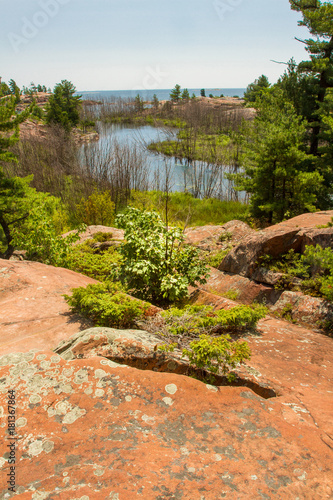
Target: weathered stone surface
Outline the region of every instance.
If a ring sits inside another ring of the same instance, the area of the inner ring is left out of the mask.
[[[61,341],[80,331],[92,326],[91,322],[78,315],[72,313],[62,294],[70,294],[70,289],[98,282],[92,279],[70,270],[45,265],[40,263],[27,261],[19,262],[0,259],[0,324],[1,328],[0,343],[0,355],[6,353],[29,350],[35,348],[52,349]],[[160,310],[153,306],[147,311],[147,316],[155,314]]]
[[[16,443],[16,494],[23,499],[116,499],[130,500],[137,497],[152,500],[171,498],[189,500],[276,498],[326,499],[332,497],[332,452],[327,422],[328,407],[325,414],[309,413],[303,402],[288,393],[276,399],[264,400],[247,389],[226,387],[215,388],[184,376],[146,371],[121,366],[102,358],[66,361],[51,353],[31,352],[21,355],[9,355],[0,360],[1,391],[0,396],[4,426],[0,428],[1,442],[8,442],[6,433],[8,390],[16,389],[16,430],[18,439]],[[8,453],[4,447],[1,455],[0,498],[7,494]],[[272,344],[260,339],[259,352],[273,350],[272,358],[280,357],[281,343]],[[313,403],[319,402],[325,387],[317,385],[317,397]],[[322,382],[315,372],[311,372],[312,383]],[[311,335],[304,346],[308,351]],[[297,357],[305,356],[302,348]],[[298,382],[290,382],[298,388]],[[300,392],[308,389],[301,387]]]
[[[284,291],[276,302],[269,308],[274,312],[281,314],[287,313],[293,321],[297,321],[297,323],[309,324],[314,328],[320,328],[324,326],[324,323],[333,323],[333,304],[328,302],[323,299],[305,295],[300,292]],[[330,327],[333,331],[333,326]]]
[[[322,241],[324,246],[333,246],[333,228],[319,229],[316,226],[324,225],[331,221],[333,215],[333,211],[327,211],[310,214],[304,214],[266,229],[244,237],[241,241],[223,260],[219,268],[221,271],[228,272],[251,278],[257,267],[259,258],[266,254],[276,257],[287,252],[292,249],[296,251],[303,251],[306,244]]]
[[[244,237],[255,232],[248,225],[241,221],[233,220],[223,225],[217,226],[211,225],[189,228],[185,232],[185,242],[189,244],[197,246],[202,249],[210,251],[219,247],[223,247],[228,245],[237,243]]]
[[[63,359],[68,360],[79,358],[90,358],[96,356],[101,356],[121,364],[127,364],[139,369],[178,373],[184,373],[187,369],[187,363],[181,359],[181,352],[166,354],[157,349],[159,345],[163,344],[163,340],[157,336],[142,330],[120,330],[109,328],[91,328],[74,335],[67,340],[62,341],[59,345],[55,347],[54,352],[60,355]]]
[[[100,232],[105,233],[112,233],[112,239],[118,241],[122,241],[124,238],[124,231],[116,228],[99,225],[92,225],[87,227],[86,231],[80,234],[80,239],[75,243],[77,244],[81,244],[88,240],[93,238],[95,234]],[[71,231],[63,235],[64,237],[68,235],[73,233],[75,231]]]
[[[211,268],[209,277],[206,284],[200,286],[200,289],[216,294],[225,295],[231,292],[234,292],[240,302],[247,304],[251,304],[255,301],[259,302],[263,301],[271,303],[275,302],[281,294],[281,291],[276,290],[272,287],[257,283],[249,279],[239,275],[234,275],[222,272],[214,268]],[[192,292],[196,289],[190,288],[191,292]]]
[[[51,349],[62,340],[67,338],[78,331],[85,329],[92,324],[76,315],[70,314],[70,310],[62,294],[70,294],[71,288],[88,285],[90,283],[98,283],[94,280],[70,270],[45,265],[40,263],[26,261],[20,262],[4,260],[0,260],[0,324],[1,328],[0,343],[0,354],[28,350],[35,348]]]
[[[265,382],[281,396],[273,401],[281,403],[282,415],[286,414],[290,421],[295,423],[296,429],[300,422],[306,422],[310,427],[314,424],[317,429],[321,429],[323,438],[333,450],[333,386],[332,382],[333,364],[333,339],[325,336],[318,332],[268,316],[258,323],[257,334],[247,337],[252,353],[251,360],[247,362],[238,369],[238,373],[246,375],[252,374],[259,383]],[[201,290],[194,303],[212,305],[215,309],[231,308],[235,303]]]

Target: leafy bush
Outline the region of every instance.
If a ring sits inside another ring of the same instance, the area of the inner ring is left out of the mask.
[[[104,242],[112,240],[113,236],[112,232],[98,232],[93,235],[93,240],[96,242]]]
[[[79,239],[79,233],[83,231],[86,227],[82,226],[77,230],[66,237],[62,237],[58,230],[62,227],[64,221],[60,200],[45,193],[39,193],[32,189],[27,200],[30,204],[29,213],[20,226],[14,228],[12,232],[14,247],[22,250],[26,250],[28,259],[42,262],[50,265],[66,267],[69,258],[73,250],[73,243]]]
[[[107,191],[101,192],[96,190],[86,199],[82,198],[80,203],[76,206],[77,210],[77,215],[79,219],[83,222],[88,225],[101,225],[110,226],[114,220],[114,216],[115,206],[111,199],[110,193]]]
[[[158,347],[165,352],[171,352],[177,347],[182,349],[182,355],[188,357],[192,365],[202,371],[200,379],[207,379],[210,383],[214,383],[215,377],[209,374],[203,373],[207,370],[213,374],[217,374],[221,371],[231,381],[234,375],[227,372],[231,369],[235,368],[237,364],[242,362],[250,357],[250,350],[246,341],[232,341],[228,333],[239,334],[246,330],[254,328],[259,320],[267,315],[267,309],[260,304],[253,307],[245,306],[237,306],[232,309],[215,311],[212,306],[189,305],[184,308],[172,308],[147,321],[145,329],[159,335],[168,342]]]
[[[231,246],[225,249],[217,251],[219,252],[209,254],[206,260],[207,264],[209,264],[211,267],[218,268],[226,255],[229,253],[232,247]]]
[[[212,306],[189,305],[182,309],[178,308],[172,308],[162,313],[168,332],[173,335],[191,337],[209,333],[217,334],[236,332],[238,333],[243,330],[254,328],[259,320],[263,318],[267,313],[267,308],[261,305],[257,305],[252,307],[243,305],[227,310],[222,309],[218,311],[214,311]]]
[[[234,380],[235,375],[229,372],[245,360],[250,358],[250,350],[247,342],[243,341],[231,342],[231,338],[228,334],[218,338],[203,334],[199,339],[190,343],[190,349],[183,349],[182,357],[187,356],[191,364],[200,369],[204,370],[206,369],[217,375],[221,370],[223,375],[226,375],[229,381]],[[208,374],[208,381],[213,384],[216,378]]]
[[[113,247],[101,253],[93,253],[93,249],[86,244],[75,247],[67,263],[68,268],[100,281],[109,281],[115,274],[116,270],[119,266],[121,261],[121,256]]]
[[[268,256],[261,259],[261,264],[265,265],[275,272],[280,272],[285,274],[286,278],[281,281],[288,286],[292,288],[292,279],[296,277],[302,280],[299,287],[303,292],[311,295],[323,297],[329,301],[333,301],[333,248],[323,248],[319,245],[314,246],[306,246],[303,255],[295,253],[292,249],[286,254],[281,256],[279,260],[274,260]]]
[[[64,295],[73,312],[77,312],[92,320],[96,326],[100,326],[120,328],[130,328],[135,326],[135,320],[142,318],[149,305],[132,299],[124,293],[121,287],[117,284],[109,282],[102,284],[89,284],[86,288],[80,287],[72,290],[72,296]]]
[[[129,208],[124,214],[120,214],[117,218],[117,225],[125,230],[125,243],[121,245],[119,251],[123,259],[120,269],[120,278],[135,296],[156,303],[168,303],[182,299],[188,296],[188,286],[198,283],[205,283],[208,275],[208,269],[204,263],[199,260],[199,251],[192,247],[183,245],[184,235],[179,229],[171,228],[166,228],[160,216],[154,212],[144,212],[134,208]]]

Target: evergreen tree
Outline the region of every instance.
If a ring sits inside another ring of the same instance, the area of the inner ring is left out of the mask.
[[[319,0],[290,0],[291,9],[301,13],[303,18],[298,25],[307,27],[313,37],[301,42],[305,43],[307,52],[310,54],[310,60],[299,63],[298,70],[305,75],[309,76],[312,86],[313,106],[313,110],[309,118],[312,131],[310,141],[310,154],[317,156],[321,156],[320,142],[323,137],[323,131],[327,126],[327,120],[324,118],[331,103],[330,99],[325,102],[327,96],[331,94],[331,89],[333,89],[333,4],[330,2],[323,2]]]
[[[72,83],[66,80],[62,80],[62,82],[56,85],[52,94],[49,98],[49,103],[48,101],[46,119],[47,123],[59,123],[68,131],[79,123],[79,110],[81,103],[81,96],[75,95],[76,89]]]
[[[188,88],[184,89],[181,95],[181,99],[185,101],[188,101],[190,99],[190,95],[188,89],[186,89]]]
[[[152,104],[154,109],[158,109],[159,107],[159,101],[156,94],[154,94],[153,97]]]
[[[270,84],[267,77],[265,75],[261,75],[258,79],[256,79],[253,83],[249,84],[244,94],[244,99],[246,103],[255,103],[258,98],[262,95],[264,91],[270,87]]]
[[[286,101],[281,90],[277,90],[263,96],[257,100],[258,113],[252,124],[247,124],[245,132],[245,153],[243,159],[244,174],[233,176],[239,188],[251,193],[250,206],[250,211],[253,217],[271,224],[307,211],[312,211],[316,209],[316,195],[324,178],[317,172],[308,172],[306,166],[309,156],[302,150],[306,133],[306,123],[297,114],[292,104]]]
[[[135,108],[136,112],[142,112],[144,109],[144,104],[143,100],[140,95],[141,94],[137,94],[135,98]]]
[[[201,97],[206,97],[205,90],[206,89],[201,89],[200,92]]]
[[[14,249],[11,243],[13,239],[12,228],[23,220],[28,216],[26,198],[27,200],[27,192],[31,177],[23,179],[18,177],[8,178],[5,175],[0,165],[0,224],[7,242],[7,249],[4,256],[9,259]],[[34,104],[18,115],[15,108],[16,104],[16,100],[14,96],[10,96],[0,100],[0,161],[7,162],[16,161],[16,157],[9,150],[12,145],[18,140],[19,126],[29,115],[33,108]]]
[[[170,100],[173,102],[178,103],[180,99],[181,95],[181,86],[178,84],[177,83],[170,93]]]

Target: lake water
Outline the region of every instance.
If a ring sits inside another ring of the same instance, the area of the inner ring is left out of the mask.
[[[145,101],[151,101],[155,93],[159,100],[169,100],[171,89],[155,89],[143,90],[122,90],[100,91],[81,91],[77,93],[82,95],[82,99],[103,100],[115,100],[120,98],[124,99],[135,98],[138,93]],[[205,91],[207,97],[211,94],[214,96],[220,96],[221,94],[232,97],[234,96],[243,97],[246,88],[207,88]],[[187,89],[192,97],[193,92],[196,96],[200,96],[200,89]]]
[[[146,175],[148,189],[164,189],[167,174],[169,178],[169,189],[173,192],[186,190],[200,197],[216,197],[222,199],[243,199],[242,195],[235,193],[230,182],[225,177],[225,173],[229,171],[226,167],[213,165],[209,165],[205,162],[195,161],[188,164],[185,159],[170,158],[148,150],[146,146],[153,142],[168,140],[174,140],[178,137],[176,129],[153,127],[148,125],[135,127],[118,124],[106,125],[98,122],[99,141],[82,146],[82,151],[83,158],[89,158],[91,162],[98,162],[102,165],[114,164],[114,158],[117,154],[124,157],[136,164],[142,164],[141,176]]]

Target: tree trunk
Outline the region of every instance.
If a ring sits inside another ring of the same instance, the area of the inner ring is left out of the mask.
[[[4,254],[4,259],[8,259],[12,256],[14,251],[14,247],[11,244],[13,238],[11,234],[9,226],[2,215],[0,213],[0,225],[1,225],[5,235],[7,243],[7,249]]]

